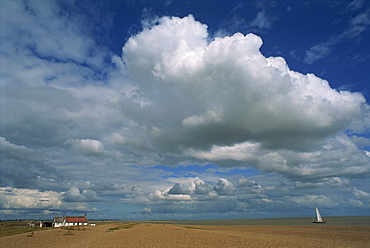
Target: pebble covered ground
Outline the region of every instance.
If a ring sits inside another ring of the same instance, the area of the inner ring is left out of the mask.
[[[47,230],[35,231],[30,238],[30,233],[26,233],[10,236],[0,237],[0,247],[5,247],[9,248],[16,247],[52,247],[56,248],[61,247],[105,247],[109,248],[120,247],[195,247],[315,247],[370,247],[370,226],[327,226],[323,225],[313,226],[198,226],[166,224],[140,224],[128,226],[113,223],[111,224],[103,224],[78,230],[66,230],[59,228],[51,228]]]

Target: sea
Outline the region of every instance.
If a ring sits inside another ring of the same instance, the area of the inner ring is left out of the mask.
[[[326,222],[325,224],[321,224],[313,223],[312,217],[305,217],[283,218],[268,218],[246,219],[221,219],[199,220],[177,220],[173,222],[174,224],[197,225],[227,226],[230,225],[333,225],[356,226],[370,226],[370,216],[330,216],[323,218]]]

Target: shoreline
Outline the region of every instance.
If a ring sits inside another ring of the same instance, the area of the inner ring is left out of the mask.
[[[317,223],[313,223],[312,217],[293,217],[271,218],[255,218],[233,219],[193,219],[171,220],[93,220],[93,219],[88,222],[95,223],[130,223],[158,224],[199,225],[224,226],[245,225],[279,225],[315,225],[313,226],[322,225],[328,225],[355,226],[370,226],[370,216],[330,216],[323,219],[328,222],[319,224]]]
[[[283,225],[311,225],[315,226],[320,225],[330,225],[353,226],[370,226],[370,216],[328,216],[323,219],[327,221],[325,224],[321,224],[313,223],[313,217],[294,217],[272,218],[258,218],[250,219],[252,218],[240,219],[216,219],[194,220],[177,220],[173,223],[178,224],[207,225],[212,225],[216,226],[220,225],[224,226],[235,225]]]
[[[370,226],[364,226],[304,225],[283,225],[278,227],[273,225],[246,225],[224,226],[175,224],[165,223],[158,224],[150,223],[137,223],[131,222],[126,224],[117,222],[118,223],[101,223],[94,227],[90,226],[80,230],[75,229],[69,230],[61,228],[50,228],[43,230],[35,231],[33,235],[26,233],[3,237],[0,238],[0,247],[8,248],[15,247],[58,247],[107,247],[111,248],[118,247],[247,247],[360,247],[366,247],[370,242]]]

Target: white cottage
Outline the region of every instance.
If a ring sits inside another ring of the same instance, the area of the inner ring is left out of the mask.
[[[74,226],[85,226],[89,223],[88,222],[86,215],[84,216],[68,216],[58,217],[54,217],[53,224],[54,227]]]
[[[65,219],[65,226],[82,226],[87,225],[88,220],[87,220],[86,216],[82,216],[82,217],[80,216],[76,217],[70,216],[66,216]]]

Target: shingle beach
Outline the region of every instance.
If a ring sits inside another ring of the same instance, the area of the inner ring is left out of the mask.
[[[59,228],[51,228],[47,230],[35,231],[30,238],[30,233],[24,233],[0,238],[0,247],[26,247],[30,248],[35,247],[71,247],[162,247],[281,247],[369,247],[370,243],[370,226],[329,226],[325,225],[311,226],[276,226],[272,225],[266,226],[211,226],[164,224],[147,224],[143,223],[133,225],[128,228],[116,223],[100,224],[94,227],[89,226],[81,230],[67,230]]]

